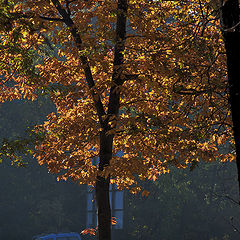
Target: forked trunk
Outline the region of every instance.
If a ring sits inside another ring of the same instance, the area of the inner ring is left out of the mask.
[[[124,82],[125,76],[123,76],[124,54],[126,34],[127,13],[128,5],[128,0],[118,0],[117,5],[117,14],[116,31],[114,51],[113,71],[112,78],[112,82],[113,84],[110,90],[108,107],[107,110],[107,117],[102,123],[102,131],[100,135],[100,139],[99,170],[103,171],[105,167],[109,165],[112,158],[113,140],[114,135],[109,135],[107,131],[112,130],[116,127],[115,126],[109,126],[109,121],[110,117],[118,117],[120,105],[120,93],[118,89]],[[98,176],[96,184],[96,195],[98,211],[98,240],[111,240],[111,213],[109,197],[109,186],[110,176],[105,176],[106,178]],[[101,111],[99,111],[100,120],[101,118]]]

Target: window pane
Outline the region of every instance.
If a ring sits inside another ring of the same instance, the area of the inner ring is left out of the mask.
[[[92,164],[95,166],[97,166],[98,163],[99,165],[99,157],[94,157],[92,160]]]
[[[93,186],[89,185],[87,187],[88,192],[92,193],[94,188]]]
[[[125,154],[121,151],[120,151],[115,154],[119,157],[121,157]]]
[[[96,223],[98,222],[97,219],[97,212],[95,212],[94,215],[94,226],[95,228],[98,224]]]
[[[117,229],[122,229],[123,227],[123,211],[114,211],[113,213],[113,217],[116,217],[117,224],[112,226],[114,227],[112,228]]]
[[[110,202],[110,206],[112,209],[112,192],[109,193]]]
[[[116,191],[114,194],[114,209],[123,209],[123,191]]]
[[[91,212],[88,212],[87,215],[87,227],[93,226],[93,214],[95,213]]]
[[[78,240],[78,238],[76,237],[57,237],[57,240]]]
[[[88,194],[87,199],[87,210],[89,211],[93,210],[93,204],[94,204],[92,200],[93,200],[93,193],[88,193],[87,196]]]

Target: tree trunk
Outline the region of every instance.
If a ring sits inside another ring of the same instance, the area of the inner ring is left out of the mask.
[[[96,194],[98,214],[98,239],[101,240],[110,240],[111,238],[111,212],[109,196],[109,177],[106,179],[102,177],[98,176],[96,184]]]
[[[240,194],[240,110],[239,106],[240,102],[240,31],[239,24],[240,18],[239,4],[238,0],[229,0],[222,3],[221,12],[221,22],[223,29],[223,35],[225,44],[227,59],[228,82],[229,86],[229,102],[231,107],[233,127],[233,132],[235,141],[236,153],[236,159],[238,175],[239,189]]]
[[[119,113],[120,103],[120,92],[118,87],[122,85],[126,79],[123,75],[124,55],[126,32],[127,15],[128,5],[128,0],[117,0],[117,13],[115,37],[114,55],[112,79],[112,85],[109,96],[109,102],[106,113],[100,97],[98,94],[93,91],[95,84],[88,59],[86,55],[80,55],[80,59],[85,73],[85,77],[94,102],[101,127],[103,129],[100,135],[99,171],[103,171],[105,167],[109,165],[112,157],[113,140],[114,134],[109,135],[107,132],[115,128],[115,126],[109,126],[109,119],[112,117],[117,117]],[[99,175],[96,180],[96,196],[98,212],[98,240],[111,240],[111,212],[109,196],[109,189],[110,175],[105,178]],[[80,52],[83,50],[82,42],[80,34],[74,22],[66,8],[65,9],[59,0],[51,0],[52,4],[56,7],[60,16],[62,17],[61,21],[63,21],[69,28],[76,45]],[[43,17],[41,18],[47,20],[49,17]],[[105,120],[103,120],[103,116],[107,116]]]
[[[119,113],[120,103],[120,92],[118,88],[120,86],[124,83],[124,77],[122,78],[123,71],[124,67],[124,54],[126,34],[127,11],[128,9],[128,0],[118,0],[117,9],[116,35],[115,38],[114,55],[113,70],[112,79],[113,85],[110,90],[108,107],[107,110],[107,117],[101,125],[103,129],[100,135],[100,139],[99,170],[103,171],[105,167],[109,165],[112,158],[113,140],[114,134],[109,135],[107,132],[115,128],[117,126],[109,126],[109,121],[110,117],[117,117]],[[105,177],[98,176],[96,183],[96,195],[98,210],[98,240],[111,240],[111,213],[109,197],[109,186],[110,176]]]
[[[96,195],[98,214],[98,239],[101,240],[110,240],[111,238],[111,212],[109,194],[109,189],[110,175],[106,178],[102,177],[103,176],[99,176],[97,177],[96,186]],[[108,166],[112,157],[112,155],[113,135],[107,135],[106,132],[108,131],[102,131],[100,137],[100,149],[99,160],[100,158],[99,165],[99,171],[103,171],[104,167]]]

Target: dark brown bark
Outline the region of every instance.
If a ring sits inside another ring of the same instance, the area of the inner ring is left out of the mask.
[[[58,11],[62,18],[62,21],[69,27],[74,40],[76,45],[80,52],[81,50],[82,52],[82,42],[81,37],[69,13],[69,12],[62,7],[58,0],[51,0],[54,5]],[[81,54],[80,58],[84,69],[86,79],[89,89],[92,90],[95,85],[88,60],[86,56]],[[91,92],[98,115],[101,126],[103,124],[102,117],[105,113],[103,105],[101,101],[100,96],[97,96],[95,92],[91,91]]]
[[[102,171],[104,167],[109,165],[112,157],[113,140],[114,134],[108,135],[107,131],[112,130],[108,124],[109,119],[112,115],[118,117],[120,105],[120,92],[117,88],[122,85],[124,81],[123,72],[124,55],[123,55],[125,44],[126,30],[127,8],[127,0],[119,0],[118,3],[117,15],[116,34],[115,42],[114,59],[113,67],[112,84],[110,91],[109,101],[107,114],[107,118],[104,122],[103,130],[100,137],[100,155],[99,170]],[[96,185],[96,196],[98,208],[98,240],[111,240],[111,212],[109,198],[109,183],[110,175],[107,179],[100,177],[98,177]]]
[[[109,184],[110,176],[106,178],[99,176],[97,177],[96,186],[96,195],[98,214],[98,239],[101,240],[110,240],[111,238],[111,212],[109,196]],[[106,131],[102,131],[100,137],[100,144],[99,165],[99,171],[103,171],[105,166],[109,165],[110,161],[112,157],[112,152],[113,136],[109,135],[106,134]]]
[[[229,0],[222,3],[221,12],[221,22],[223,30],[223,35],[225,44],[227,59],[228,82],[229,86],[229,102],[231,107],[233,127],[233,131],[234,135],[236,151],[236,160],[238,173],[239,191],[240,194],[240,106],[239,108],[240,100],[240,30],[239,26],[240,16],[239,4],[238,0]]]
[[[108,131],[116,126],[109,126],[109,118],[112,116],[118,116],[120,105],[120,92],[118,88],[123,84],[125,78],[123,75],[123,70],[124,56],[123,54],[125,45],[126,31],[127,7],[128,7],[127,0],[118,0],[117,11],[117,15],[116,32],[115,43],[114,58],[112,80],[112,86],[110,90],[109,102],[107,110],[107,116],[104,121],[102,117],[106,114],[102,104],[100,96],[96,96],[93,90],[92,95],[102,129],[103,129],[100,135],[99,169],[102,172],[105,167],[109,165],[112,157],[113,139],[115,134],[108,134]],[[104,177],[98,175],[96,183],[96,195],[98,214],[98,240],[111,240],[111,212],[109,196],[109,188],[110,176]],[[51,0],[61,16],[61,20],[69,27],[72,35],[77,46],[80,51],[82,50],[82,42],[81,37],[70,15],[70,9],[64,9],[58,0]],[[85,55],[81,55],[80,57],[85,73],[87,83],[90,90],[92,90],[95,84],[92,75],[88,60]],[[49,20],[44,17],[41,19]]]

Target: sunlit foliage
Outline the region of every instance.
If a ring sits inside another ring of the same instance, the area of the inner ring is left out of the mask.
[[[92,158],[99,155],[99,136],[105,123],[108,127],[108,135],[114,136],[113,145],[113,156],[109,166],[105,167],[101,175],[108,176],[121,188],[130,187],[133,193],[139,191],[140,187],[136,185],[138,178],[155,180],[160,174],[168,172],[168,165],[174,165],[179,168],[194,167],[198,161],[233,160],[234,154],[218,151],[227,143],[232,144],[231,121],[227,98],[228,98],[224,48],[219,25],[218,7],[211,1],[178,1],[128,0],[126,36],[122,39],[116,37],[116,18],[122,13],[117,10],[117,3],[113,0],[94,1],[66,0],[52,1],[48,0],[36,1],[24,0],[26,1],[2,1],[0,21],[1,38],[0,53],[1,74],[0,97],[1,101],[27,98],[34,101],[40,93],[49,94],[51,99],[56,106],[57,112],[50,114],[44,124],[36,127],[36,131],[45,133],[45,139],[37,144],[35,154],[40,164],[47,164],[51,172],[60,173],[62,179],[70,178],[80,183],[94,184],[99,170],[92,162]],[[114,91],[120,94],[120,113],[109,114],[109,103],[110,89],[115,86]],[[123,64],[117,65],[114,61],[114,52],[118,43],[122,48]],[[86,69],[90,70],[93,82],[89,83]],[[116,86],[113,80],[116,75],[122,82]]]

